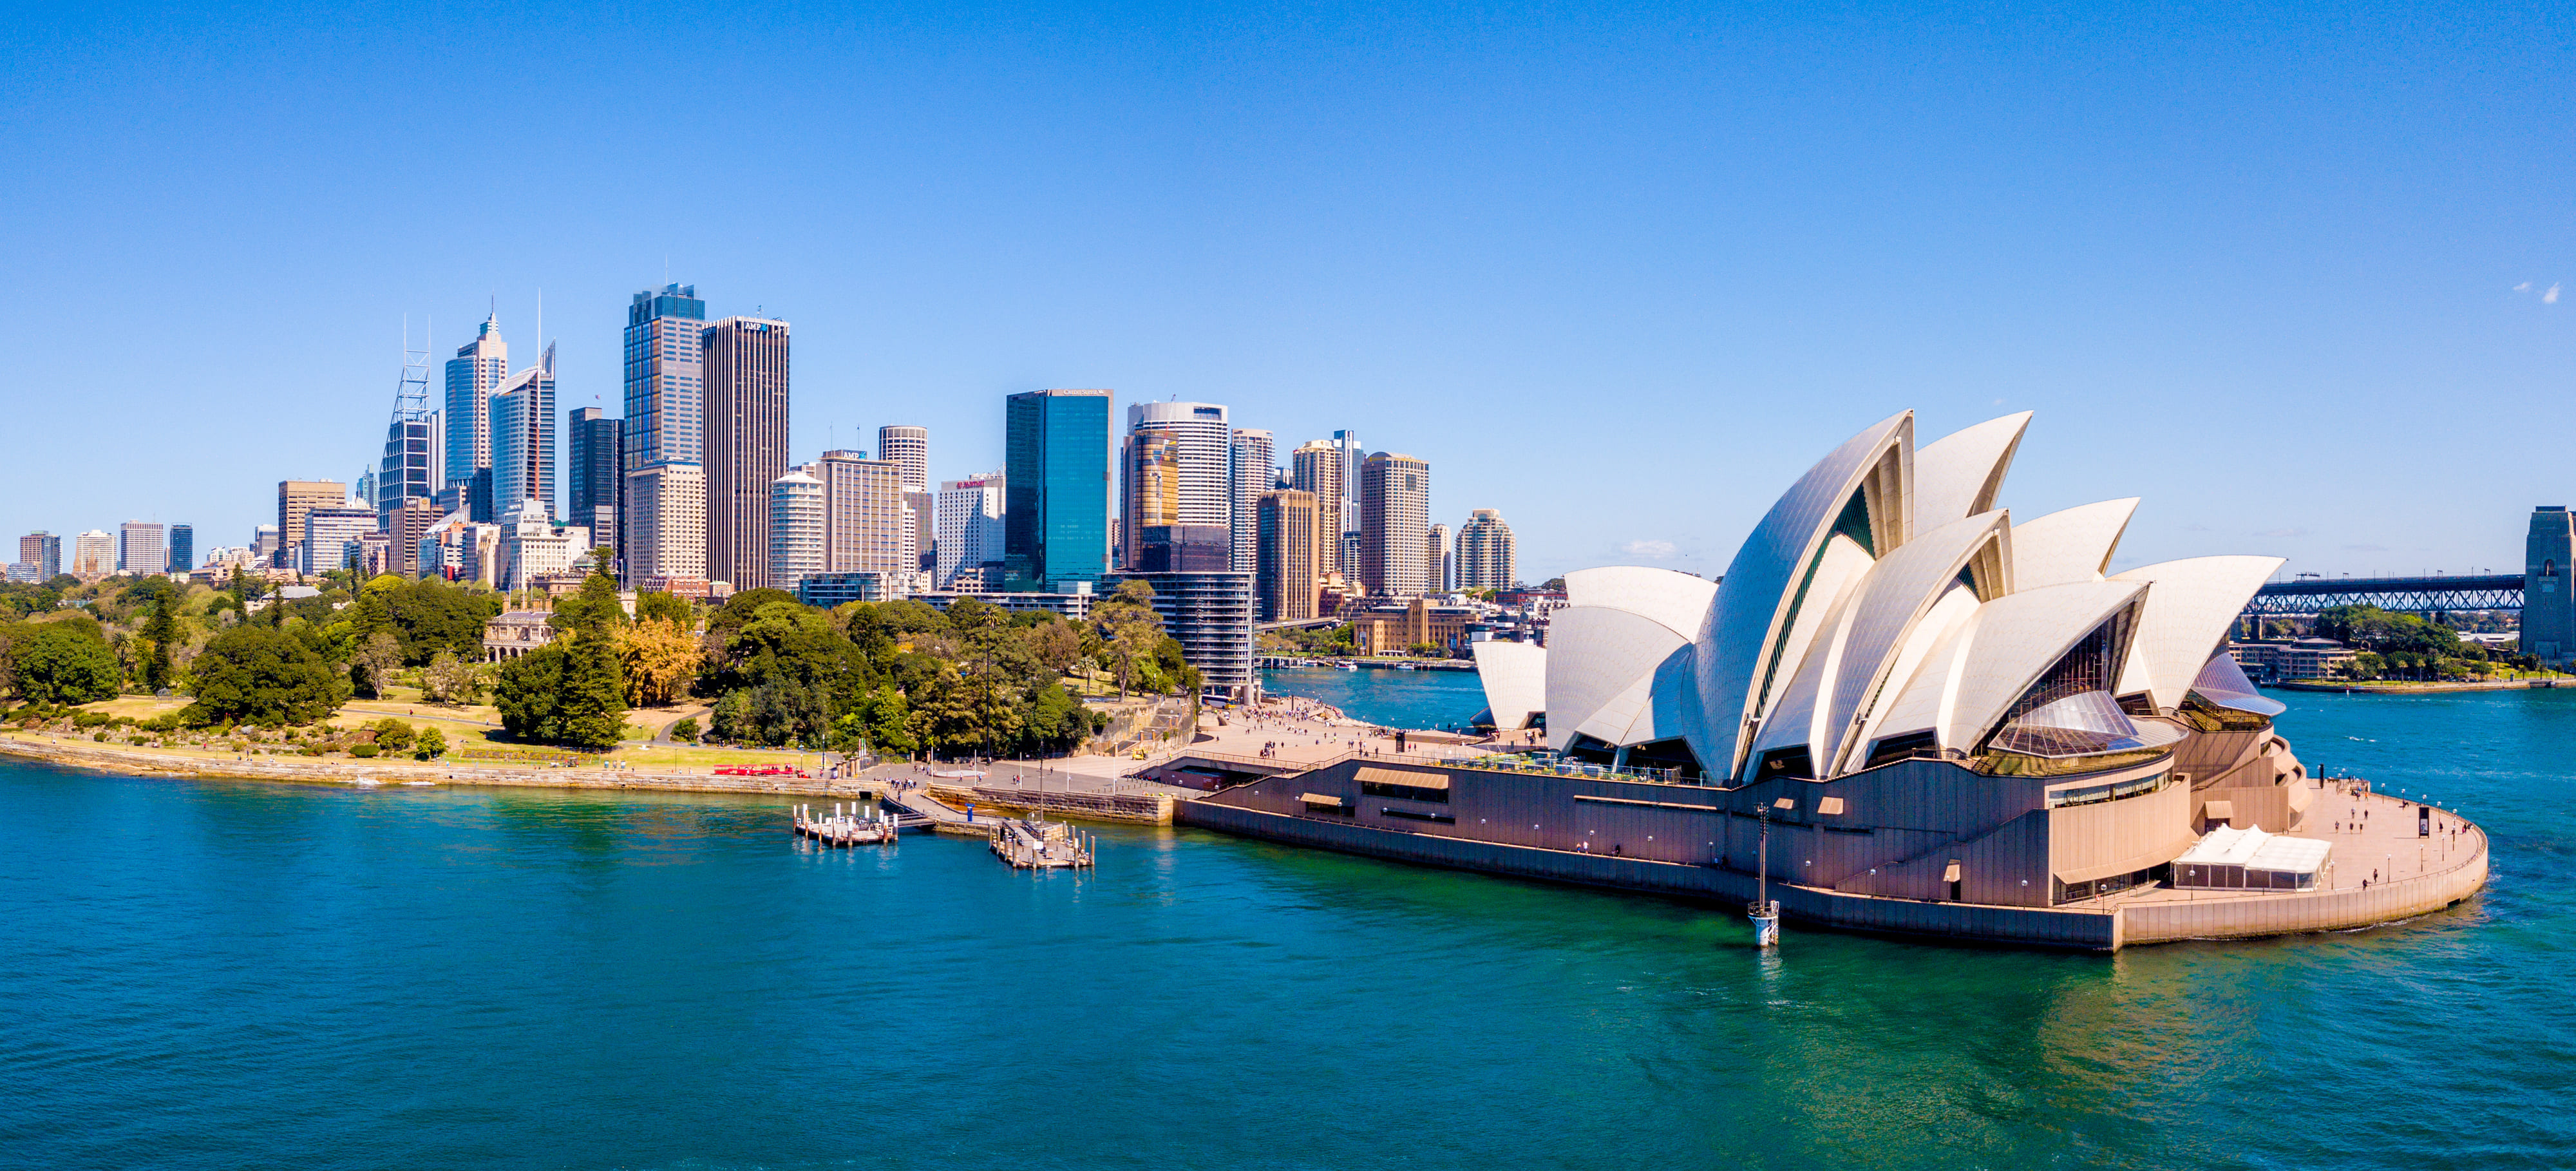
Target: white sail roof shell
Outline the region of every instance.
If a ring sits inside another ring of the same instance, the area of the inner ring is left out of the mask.
[[[2142,583],[2094,582],[2028,590],[1981,604],[1927,655],[1872,731],[1872,740],[1918,731],[1935,731],[1941,747],[1967,750],[2000,721],[2010,706],[2081,639],[2136,599],[2145,588]]]
[[[1545,710],[1547,649],[1536,644],[1506,641],[1487,641],[1470,644],[1490,712],[1498,729],[1509,731],[1527,727],[1532,716]]]
[[[1805,742],[1821,775],[1827,775],[1842,750],[1845,734],[1860,721],[1861,706],[1873,697],[1907,635],[1958,577],[1969,560],[1990,541],[2007,540],[2007,514],[1995,512],[1957,521],[1918,536],[1874,564],[1842,600],[1792,676],[1790,684],[1761,729],[1755,751],[1762,752]]]
[[[2025,411],[1969,427],[1918,449],[1915,458],[1912,532],[1928,532],[1940,526],[1992,510],[2032,412]]]
[[[1773,651],[1790,624],[1795,593],[1847,502],[1891,457],[1895,460],[1897,500],[1884,502],[1893,514],[1882,518],[1895,538],[1885,544],[1901,547],[1909,518],[1913,415],[1908,411],[1885,419],[1850,439],[1808,470],[1772,507],[1731,560],[1695,644],[1692,687],[1682,697],[1689,745],[1705,770],[1716,776],[1733,775],[1746,720],[1755,712]]]
[[[2220,645],[2248,601],[2285,560],[2270,556],[2230,555],[2175,560],[2137,568],[2110,577],[2111,581],[2151,583],[2130,653],[2115,691],[2121,695],[2147,691],[2159,712],[2178,707],[2203,666]]]
[[[1654,620],[1685,639],[1694,638],[1704,623],[1718,587],[1716,582],[1687,573],[1653,567],[1613,566],[1574,571],[1564,575],[1568,606],[1601,606],[1633,613]]]
[[[1562,752],[1604,707],[1627,692],[1637,691],[1641,698],[1657,667],[1674,652],[1691,644],[1686,636],[1661,623],[1639,614],[1604,606],[1566,606],[1549,615],[1545,689],[1549,744]]]
[[[2014,526],[2015,587],[2022,589],[2103,580],[2110,559],[2140,500],[2134,497],[2073,507],[2026,521]]]

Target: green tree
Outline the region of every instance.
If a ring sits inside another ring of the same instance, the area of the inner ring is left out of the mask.
[[[638,594],[636,620],[640,622],[655,621],[669,622],[685,630],[693,627],[695,619],[694,609],[688,600],[664,591],[652,591]]]
[[[481,696],[481,679],[473,664],[461,660],[454,654],[442,649],[423,671],[423,698],[425,702],[445,704],[471,704]]]
[[[47,704],[86,704],[116,696],[121,678],[117,659],[95,623],[85,618],[41,623],[10,641],[11,663],[19,695],[32,702]]]
[[[173,649],[184,637],[177,612],[184,600],[166,578],[148,579],[155,588],[150,591],[151,614],[141,631],[149,646],[144,660],[143,679],[146,689],[156,693],[171,686],[174,678]]]
[[[576,638],[546,646],[502,665],[494,694],[505,731],[522,740],[593,749],[612,748],[624,735],[624,689],[612,646],[604,638]]]
[[[1162,619],[1150,606],[1155,594],[1148,583],[1132,579],[1121,583],[1118,589],[1091,609],[1091,622],[1100,638],[1102,665],[1119,677],[1121,698],[1125,697],[1142,658],[1153,654],[1163,636]]]
[[[387,717],[368,726],[374,734],[374,742],[388,752],[398,753],[410,749],[416,738],[416,733],[411,725],[397,718]]]
[[[305,640],[270,627],[246,625],[233,628],[213,639],[195,661],[196,701],[182,714],[191,724],[244,723],[268,726],[309,724],[327,718],[348,696],[347,684]]]
[[[402,661],[398,638],[390,628],[380,628],[365,636],[364,640],[351,654],[351,681],[357,691],[371,698],[384,697]]]
[[[627,623],[614,578],[604,573],[594,572],[585,578],[579,591],[559,603],[549,623],[554,629],[589,639],[605,639]]]
[[[441,730],[433,726],[421,728],[413,743],[413,750],[417,759],[424,760],[433,760],[445,754],[448,749],[447,742]]]

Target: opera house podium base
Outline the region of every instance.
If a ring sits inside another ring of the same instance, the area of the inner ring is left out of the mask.
[[[1858,809],[1890,793],[1931,790],[1942,805],[1943,771],[1970,785],[1995,783],[1954,765],[1928,761],[1882,767],[1878,791],[1850,783],[1785,782],[1726,789],[1485,768],[1447,762],[1376,759],[1263,778],[1175,806],[1175,822],[1244,836],[1423,865],[1633,892],[1739,907],[1755,896],[1760,809],[1791,801],[1773,820],[1769,893],[1790,925],[2022,946],[2108,951],[2135,944],[2353,929],[2441,910],[2477,891],[2487,876],[2487,841],[2477,826],[2439,811],[2430,837],[2418,837],[2419,806],[2322,781],[2302,831],[2334,841],[2335,865],[2311,890],[2176,887],[2167,865],[2122,888],[2075,899],[2049,889],[2050,829],[2077,837],[2090,829],[2063,809],[2005,819],[2028,832],[1990,832],[1915,851],[1919,878],[1893,879],[1900,866],[1860,864],[1913,848],[1906,831],[1813,825],[1818,807]],[[1834,882],[1799,881],[1822,861]],[[1827,787],[1843,797],[1838,804],[1818,796]]]

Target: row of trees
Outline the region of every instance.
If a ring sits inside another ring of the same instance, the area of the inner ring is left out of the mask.
[[[2508,669],[2537,670],[2540,664],[2531,656],[2495,652],[2480,644],[2464,641],[2453,627],[2413,614],[2390,611],[2374,605],[2331,606],[2320,612],[2313,629],[2318,636],[2333,639],[2360,651],[2343,672],[2356,679],[2405,679],[2430,680],[2484,676]]]

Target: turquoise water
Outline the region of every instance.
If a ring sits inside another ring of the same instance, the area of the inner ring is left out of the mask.
[[[1106,828],[1097,872],[1036,877],[1006,870],[970,841],[910,838],[894,851],[811,852],[791,843],[783,803],[502,790],[345,788],[123,779],[0,763],[0,1167],[1031,1168],[2565,1167],[2576,1160],[2576,996],[2570,995],[2576,694],[2507,693],[2418,700],[2293,695],[2286,725],[2308,756],[2458,804],[2495,834],[2495,886],[2462,908],[2377,931],[2084,956],[1936,946],[1790,928],[1776,956],[1755,954],[1738,917],[1703,907],[1430,871],[1187,832]]]
[[[1375,669],[1362,669],[1348,672],[1331,669],[1302,668],[1262,671],[1262,685],[1270,694],[1288,694],[1323,700],[1355,718],[1384,726],[1417,729],[1447,729],[1464,726],[1487,706],[1478,676],[1472,672]]]

